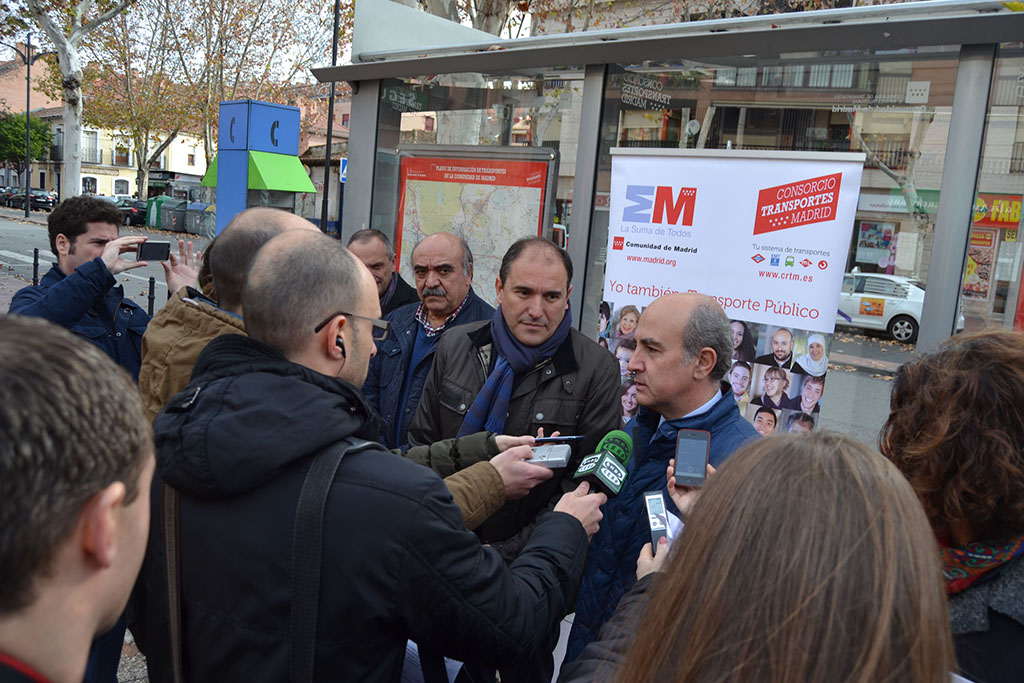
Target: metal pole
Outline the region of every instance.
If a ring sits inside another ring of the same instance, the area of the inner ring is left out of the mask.
[[[580,330],[585,319],[592,318],[595,322],[598,314],[595,309],[589,316],[584,310],[584,295],[595,289],[599,291],[603,286],[603,268],[591,263],[589,257],[590,244],[593,240],[606,241],[606,234],[592,235],[592,224],[601,138],[601,118],[603,113],[607,65],[592,65],[586,67],[583,85],[582,102],[571,215],[567,229],[568,251],[575,266],[576,285],[571,293],[570,298],[576,319],[571,322]]]
[[[336,84],[333,80],[330,85],[326,139],[325,161],[323,176],[323,193],[321,217],[321,231],[328,234],[330,183],[330,176],[332,151],[335,92]],[[340,0],[334,0],[334,14],[332,44],[332,66],[336,66],[337,62],[340,4]],[[340,224],[336,234],[340,238]]]
[[[155,296],[155,278],[150,276],[149,280],[148,303],[148,314],[151,318],[154,314]]]
[[[935,226],[927,287],[922,309],[921,324],[917,346],[919,352],[928,351],[953,334],[958,311],[958,302],[963,285],[965,260],[970,234],[992,76],[997,48],[995,44],[961,46],[940,189],[940,201]]]
[[[34,254],[33,267],[33,286],[38,286],[39,278],[39,251],[38,247],[33,249]]]
[[[26,69],[26,147],[25,170],[25,187],[24,214],[26,218],[30,218],[31,157],[30,140],[30,110],[31,80],[30,69],[32,60],[31,57],[31,31],[27,36],[25,61]]]

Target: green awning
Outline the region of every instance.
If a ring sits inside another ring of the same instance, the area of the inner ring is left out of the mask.
[[[248,189],[273,190],[296,192],[317,192],[298,157],[251,150],[248,154]],[[217,175],[217,159],[215,156],[201,182],[202,186],[215,188]]]
[[[280,154],[256,151],[250,151],[248,167],[248,188],[253,189],[316,193],[315,188],[298,157]]]
[[[209,166],[200,183],[201,187],[216,187],[217,179],[217,157],[215,156]]]

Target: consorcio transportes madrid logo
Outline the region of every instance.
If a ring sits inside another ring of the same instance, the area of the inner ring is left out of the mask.
[[[804,225],[827,222],[835,219],[841,183],[842,173],[836,173],[764,189],[759,191],[753,235],[777,231]]]

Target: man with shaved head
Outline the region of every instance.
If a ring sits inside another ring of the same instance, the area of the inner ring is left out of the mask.
[[[312,223],[294,214],[276,209],[262,207],[245,210],[232,219],[216,240],[216,250],[209,249],[206,258],[210,266],[217,302],[191,287],[186,287],[175,293],[150,323],[142,340],[142,362],[139,381],[146,417],[151,422],[172,396],[182,390],[188,382],[196,358],[209,341],[222,334],[236,333],[244,334],[241,295],[246,276],[256,254],[265,243],[282,232],[293,229],[318,230]]]
[[[626,589],[635,581],[636,560],[642,547],[650,538],[643,496],[644,491],[661,490],[672,514],[679,515],[666,491],[666,468],[674,455],[679,430],[698,430],[710,433],[709,463],[715,468],[744,443],[759,436],[752,426],[740,415],[730,383],[723,381],[730,367],[733,344],[730,323],[720,305],[710,297],[698,294],[669,294],[654,301],[642,312],[635,336],[637,347],[628,364],[637,388],[638,413],[624,429],[633,437],[635,465],[618,496],[605,507],[610,521],[594,539],[581,586],[566,661],[572,661],[597,634],[602,624],[609,618]]]
[[[399,308],[383,317],[391,323],[394,332],[380,346],[379,352],[372,362],[364,391],[369,402],[380,414],[387,427],[383,436],[384,443],[392,448],[407,448],[408,435],[438,343],[444,331],[456,326],[489,318],[495,310],[472,290],[473,262],[472,253],[464,240],[452,234],[441,232],[428,235],[416,245],[412,253],[412,267],[420,301]],[[350,248],[358,257],[360,252],[354,243]]]
[[[334,239],[303,231],[289,231],[271,240],[257,254],[242,292],[247,336],[228,334],[217,337],[199,354],[190,384],[159,414],[154,426],[158,465],[157,486],[168,485],[177,492],[176,526],[166,535],[164,514],[169,498],[153,500],[152,539],[146,559],[146,627],[143,645],[154,683],[170,680],[171,662],[178,653],[185,681],[398,681],[408,639],[418,643],[421,661],[443,668],[442,656],[497,665],[530,660],[546,645],[566,610],[579,577],[589,535],[596,531],[603,494],[588,495],[587,485],[567,494],[538,526],[520,562],[510,568],[463,525],[463,515],[439,475],[372,442],[379,432],[378,418],[359,392],[378,341],[389,336],[373,277],[357,259]],[[160,584],[169,558],[177,557],[179,603],[169,605]],[[176,652],[161,633],[180,607],[180,647]],[[178,541],[174,553],[163,553],[167,540]]]

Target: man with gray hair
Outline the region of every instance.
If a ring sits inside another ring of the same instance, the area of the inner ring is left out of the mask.
[[[652,302],[642,313],[635,335],[637,346],[628,366],[637,387],[638,414],[624,428],[633,438],[635,464],[619,495],[605,507],[610,523],[603,526],[592,544],[576,607],[576,613],[565,660],[572,661],[597,634],[603,623],[611,616],[618,601],[635,580],[636,559],[643,544],[651,541],[643,495],[644,491],[663,490],[666,504],[674,515],[679,515],[666,491],[666,469],[674,455],[679,430],[697,430],[710,432],[709,464],[716,467],[743,444],[759,436],[751,424],[740,415],[730,384],[723,380],[730,367],[733,342],[729,320],[717,301],[702,294],[669,294]]]
[[[368,228],[355,232],[349,240],[347,247],[369,270],[375,281],[378,292],[381,310],[384,316],[405,305],[418,302],[417,291],[405,281],[397,271],[397,256],[391,241],[386,234],[376,229]]]
[[[420,302],[402,307],[385,316],[394,331],[380,346],[379,352],[372,362],[364,391],[368,401],[379,412],[386,426],[383,441],[389,448],[407,448],[408,432],[416,413],[442,332],[456,326],[489,319],[495,310],[472,290],[473,265],[471,252],[465,240],[451,233],[439,232],[427,236],[416,245],[412,253],[412,266]]]
[[[160,484],[166,483],[179,492],[175,529],[165,534],[165,501],[153,500],[152,540],[146,560],[146,649],[153,683],[170,680],[170,660],[178,653],[187,680],[307,681],[396,681],[400,678],[407,639],[418,643],[421,661],[443,666],[440,655],[495,665],[531,660],[545,646],[567,609],[582,569],[589,536],[596,531],[605,497],[584,485],[561,498],[554,512],[539,523],[521,561],[510,567],[463,526],[463,515],[439,475],[374,443],[381,426],[360,392],[376,342],[388,336],[372,276],[351,253],[326,235],[291,230],[271,240],[256,256],[241,296],[248,336],[222,335],[201,352],[188,387],[173,398],[154,424]],[[159,584],[167,564],[163,552],[167,538],[177,540],[179,604],[169,605]],[[180,650],[168,649],[167,624],[180,605]],[[322,492],[313,509],[305,507],[316,487]],[[342,458],[334,449],[348,445]]]

